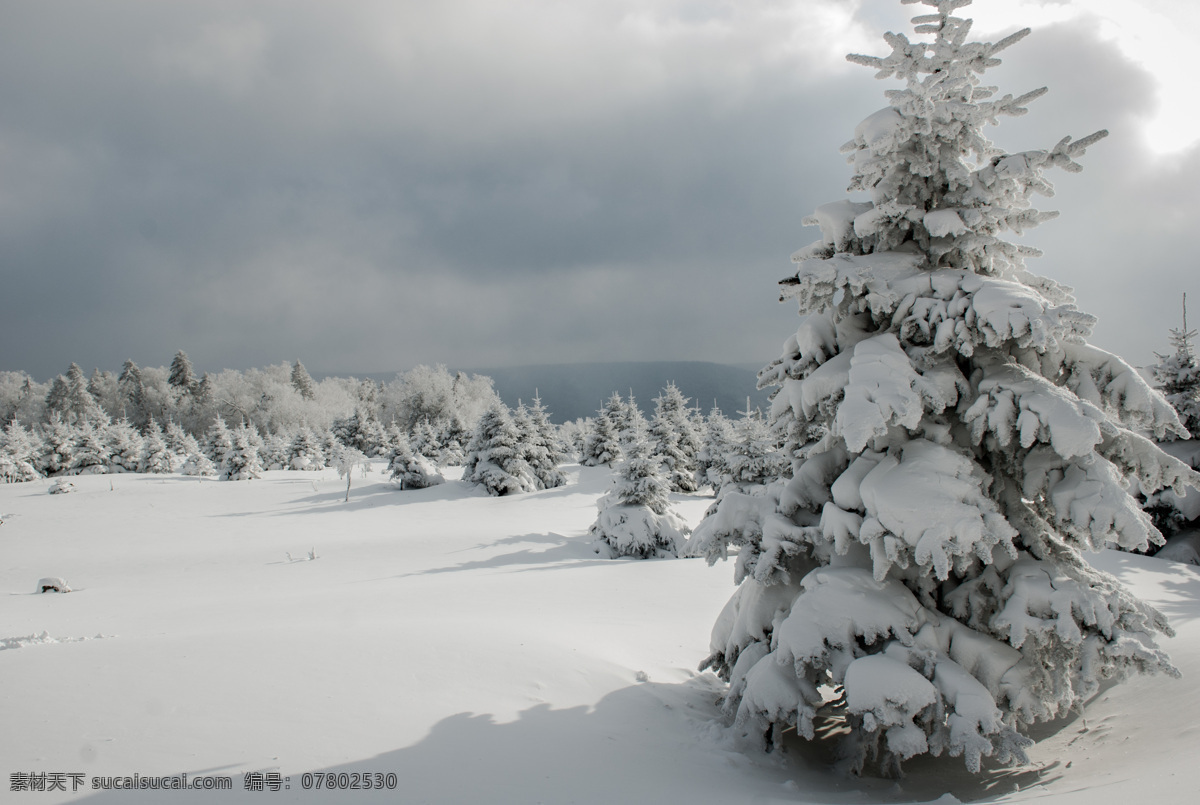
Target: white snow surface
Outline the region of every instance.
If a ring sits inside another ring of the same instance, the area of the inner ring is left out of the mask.
[[[1190,693],[1200,670],[1200,567],[1106,551],[1094,561],[1171,617],[1178,636],[1161,641],[1186,678],[1139,677],[1100,692],[1080,717],[1039,728],[1028,766],[969,774],[959,759],[914,757],[901,781],[843,777],[825,744],[785,740],[787,755],[766,755],[720,724],[722,682],[693,670],[706,653],[712,624],[734,591],[732,562],[708,566],[703,559],[606,560],[592,552],[587,531],[611,476],[609,468],[565,466],[569,484],[559,489],[497,498],[455,480],[430,489],[397,491],[377,462],[346,503],[336,472],[267,471],[257,480],[232,482],[177,475],[80,476],[73,496],[48,496],[48,481],[0,485],[0,595],[0,724],[4,794],[45,803],[389,802],[766,803],[1052,802],[1067,803],[1185,802],[1193,796],[1200,702]],[[176,774],[232,776],[233,791],[92,791],[91,777]],[[394,773],[397,790],[303,791],[305,772]],[[81,772],[88,790],[9,794],[10,774]],[[243,774],[278,771],[291,787],[278,793],[243,791]],[[35,595],[30,587],[50,567],[77,585],[71,595]],[[694,525],[712,498],[673,494],[672,505]],[[924,703],[916,679],[895,678],[895,700]],[[850,666],[854,675],[894,671],[882,657]],[[894,722],[887,701],[850,703]],[[315,550],[313,561],[287,561]]]

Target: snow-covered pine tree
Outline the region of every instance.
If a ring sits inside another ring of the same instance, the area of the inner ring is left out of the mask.
[[[463,480],[470,483],[483,485],[489,494],[496,496],[537,490],[537,480],[528,464],[523,458],[519,434],[505,405],[496,403],[482,415],[467,449],[467,455],[464,465]]]
[[[585,466],[611,465],[622,457],[620,443],[620,426],[624,417],[624,403],[619,393],[614,392],[605,405],[599,410],[585,441],[580,463]]]
[[[415,452],[425,456],[436,464],[441,465],[441,447],[438,437],[437,429],[427,419],[423,419],[414,425],[409,441],[411,447]]]
[[[999,97],[977,77],[1028,29],[993,43],[968,42],[969,21],[952,15],[970,0],[920,0],[936,10],[913,20],[924,42],[888,33],[891,55],[849,57],[905,84],[887,93],[889,106],[865,119],[844,149],[855,170],[850,189],[868,191],[871,200],[827,203],[805,222],[820,226],[823,238],[794,256],[798,271],[781,285],[806,318],[759,381],[775,387],[771,417],[786,438],[793,471],[756,496],[731,494],[698,526],[689,547],[716,559],[738,544],[737,591],[714,627],[708,666],[730,682],[724,705],[735,723],[770,740],[786,727],[811,740],[827,705],[844,715],[857,768],[872,759],[889,769],[918,754],[961,756],[974,772],[984,757],[1003,763],[1023,758],[1024,728],[1076,708],[1105,681],[1140,672],[1177,674],[1153,638],[1171,632],[1165,617],[1086,562],[1082,553],[1112,545],[1136,548],[1161,539],[1129,492],[1196,484],[1197,475],[1146,439],[1186,433],[1169,404],[1120,358],[1085,343],[1095,319],[1077,310],[1067,288],[1027,272],[1022,260],[1033,251],[1002,239],[1051,217],[1030,207],[1029,195],[1052,190],[1042,173],[1052,167],[1080,170],[1074,159],[1105,132],[1037,151],[1002,154],[981,132],[1000,116],[1018,114],[1042,91]]]
[[[225,467],[226,459],[233,446],[231,434],[223,418],[218,414],[207,431],[201,445],[203,452],[212,462],[216,467],[221,468]]]
[[[526,452],[525,457],[542,488],[549,489],[565,486],[566,479],[558,466],[563,463],[564,458],[555,427],[551,422],[546,408],[535,391],[533,406],[528,409],[528,415],[530,422],[530,434],[525,446]]]
[[[421,489],[444,483],[445,479],[433,461],[413,450],[408,438],[401,434],[395,442],[390,454],[387,470],[392,481],[398,485],[400,489]]]
[[[142,442],[142,450],[139,458],[138,471],[143,473],[164,474],[172,472],[174,468],[174,458],[165,438],[162,429],[155,420],[151,419]]]
[[[138,472],[143,446],[143,438],[127,419],[123,418],[110,424],[104,429],[102,434],[106,444],[108,459],[108,472]]]
[[[168,384],[183,393],[191,392],[196,387],[197,383],[192,365],[186,353],[181,350],[176,353],[169,367]]]
[[[705,421],[701,448],[697,453],[696,474],[695,479],[698,490],[707,485],[713,489],[714,495],[719,493],[723,477],[728,471],[724,458],[729,442],[732,437],[732,424],[715,403]]]
[[[177,422],[171,421],[167,425],[163,433],[163,437],[172,456],[172,466],[177,469],[188,457],[203,452],[195,437],[188,433]]]
[[[623,453],[627,444],[631,444],[637,437],[645,438],[648,425],[648,421],[638,405],[632,389],[630,389],[628,398],[622,400],[619,409],[614,409],[614,420],[617,424],[618,440]],[[613,406],[613,400],[608,403]]]
[[[324,453],[320,442],[310,427],[302,424],[292,439],[288,455],[288,468],[295,470],[304,470],[313,471],[323,469],[325,465]]]
[[[787,471],[789,463],[785,454],[779,451],[775,438],[759,410],[751,408],[748,397],[746,410],[739,412],[742,416],[731,424],[731,430],[722,461],[724,469],[717,492],[719,498],[733,491],[751,494],[761,491],[761,486],[779,477]]]
[[[109,448],[103,431],[90,421],[81,420],[73,428],[73,449],[70,465],[66,468],[68,473],[72,475],[101,474],[108,472],[110,461]]]
[[[142,427],[148,422],[149,416],[146,410],[146,389],[141,370],[133,360],[126,360],[121,373],[117,379],[117,397],[116,402],[122,417],[128,419],[138,427]]]
[[[80,367],[72,362],[65,376],[61,375],[55,378],[45,400],[47,411],[58,414],[65,423],[69,425],[78,422],[107,423],[108,416],[88,388],[88,384]]]
[[[40,424],[40,448],[35,457],[35,467],[41,475],[50,476],[66,471],[72,464],[75,445],[75,435],[57,411],[51,411],[46,421]]]
[[[597,501],[598,517],[588,532],[605,547],[612,558],[627,556],[639,558],[676,556],[689,531],[685,523],[670,507],[669,495],[670,489],[658,460],[653,454],[643,426],[633,431],[626,445],[626,455],[615,471],[615,486]]]
[[[30,433],[18,420],[14,419],[8,422],[0,436],[0,483],[10,483],[32,481],[40,476],[34,464],[40,447],[40,441],[35,433]]]
[[[436,441],[440,446],[439,464],[447,466],[461,466],[466,461],[469,450],[463,445],[469,445],[475,431],[469,431],[457,416],[453,416],[440,422],[437,431]]]
[[[301,362],[298,359],[293,365],[290,379],[293,386],[303,399],[312,401],[315,397],[314,385],[311,377]]]
[[[259,450],[261,439],[252,427],[243,422],[231,434],[231,446],[221,467],[220,474],[223,479],[234,481],[260,478],[263,471]]]
[[[695,481],[696,457],[701,445],[693,426],[687,406],[688,400],[672,382],[667,385],[655,400],[655,413],[650,424],[650,435],[652,454],[661,464],[669,486],[672,491],[689,493],[698,490]]]
[[[1157,355],[1159,363],[1151,367],[1155,383],[1175,409],[1192,439],[1200,438],[1200,367],[1193,344],[1197,331],[1188,329],[1186,314],[1186,293],[1183,298],[1183,323],[1181,329],[1170,329],[1170,342],[1175,351],[1169,355]]]
[[[282,431],[269,433],[263,439],[263,444],[260,457],[264,468],[271,470],[281,470],[290,469],[291,448],[294,438],[291,434]]]

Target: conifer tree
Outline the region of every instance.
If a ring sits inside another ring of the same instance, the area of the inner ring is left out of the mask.
[[[225,466],[227,457],[233,446],[231,434],[223,418],[218,414],[205,434],[201,447],[205,455],[209,458],[216,467],[221,468]]]
[[[502,404],[495,404],[484,413],[468,446],[463,475],[463,479],[469,483],[482,485],[490,495],[498,496],[537,490],[537,480],[532,470],[522,456],[520,437],[507,408]]]
[[[319,441],[311,428],[303,424],[297,431],[291,442],[288,457],[288,468],[295,470],[316,470],[323,469],[325,465],[323,451]]]
[[[41,475],[49,476],[56,475],[67,470],[72,464],[75,447],[75,434],[56,410],[52,410],[47,419],[40,427],[40,440],[41,447],[35,458],[35,467]]]
[[[698,490],[695,481],[696,455],[700,448],[699,438],[695,432],[687,406],[688,398],[684,397],[674,383],[669,383],[655,400],[655,414],[650,425],[650,437],[652,444],[652,454],[661,465],[671,491],[690,493]]]
[[[653,454],[644,428],[635,428],[626,447],[626,456],[616,469],[613,488],[597,501],[598,514],[596,522],[590,527],[590,534],[606,548],[612,558],[627,556],[641,558],[676,556],[689,530],[681,518],[670,508],[669,485],[662,472],[660,463]]]
[[[619,393],[614,392],[605,405],[598,412],[586,437],[580,463],[586,466],[610,465],[621,459],[620,434],[620,426],[624,419],[624,404]]]
[[[535,394],[532,405],[527,412],[530,424],[529,434],[526,441],[525,459],[535,474],[541,488],[550,489],[564,486],[566,479],[558,466],[563,463],[564,457],[558,442],[555,426],[550,422],[549,415],[539,396]]]
[[[30,433],[18,420],[13,419],[8,422],[0,436],[0,483],[11,483],[32,481],[40,477],[35,465],[36,456],[40,448],[40,441],[34,433]]]
[[[90,421],[84,420],[77,423],[73,428],[73,448],[70,465],[66,469],[70,475],[102,474],[108,472],[110,461],[109,449],[102,431]]]
[[[312,400],[316,397],[312,379],[306,369],[298,359],[293,366],[291,376],[291,383],[304,400]]]
[[[830,707],[846,719],[848,750],[858,770],[871,758],[888,770],[919,754],[961,756],[976,773],[984,756],[1001,763],[1022,760],[1028,725],[1064,715],[1110,681],[1138,672],[1177,674],[1153,636],[1172,633],[1164,617],[1086,561],[1082,553],[1107,547],[1143,548],[1162,539],[1129,492],[1197,484],[1200,477],[1144,437],[1186,433],[1169,404],[1120,358],[1085,343],[1095,319],[1077,310],[1067,288],[1027,272],[1022,260],[1033,252],[1004,238],[1052,217],[1031,207],[1030,193],[1050,194],[1046,169],[1080,170],[1075,160],[1105,132],[1037,151],[1004,154],[983,136],[983,125],[1017,113],[1045,90],[999,97],[978,79],[1027,29],[993,43],[968,42],[969,22],[952,14],[971,0],[920,0],[935,11],[913,19],[922,41],[888,33],[890,55],[849,57],[904,85],[887,93],[889,106],[865,119],[844,149],[855,171],[850,188],[868,193],[869,201],[825,204],[806,222],[820,226],[822,239],[795,254],[796,273],[780,284],[805,318],[781,355],[759,378],[775,387],[771,415],[792,460],[791,472],[753,495],[730,493],[698,527],[688,548],[716,559],[737,544],[736,593],[715,626],[706,663],[731,683],[724,703],[731,720],[771,741],[789,726],[810,740]]]
[[[106,444],[108,460],[108,471],[113,472],[138,472],[143,446],[142,436],[136,431],[127,419],[122,419],[107,426],[102,434]]]
[[[155,420],[151,419],[144,437],[137,471],[144,473],[165,474],[173,471],[175,462],[161,428]]]
[[[406,436],[400,435],[392,448],[387,469],[391,480],[401,489],[420,489],[444,483],[445,479],[432,460],[414,451]]]
[[[695,478],[698,489],[708,486],[713,489],[714,494],[719,494],[723,476],[729,471],[724,459],[732,433],[732,425],[720,409],[715,404],[705,421],[701,448],[697,454],[696,474]]]
[[[1159,363],[1152,367],[1153,376],[1158,389],[1162,391],[1177,413],[1192,439],[1200,438],[1200,367],[1194,350],[1193,341],[1197,335],[1196,330],[1188,330],[1186,314],[1186,293],[1183,298],[1183,323],[1181,328],[1170,330],[1170,339],[1174,352],[1170,355],[1158,355]]]
[[[69,425],[78,422],[88,422],[96,424],[107,422],[108,417],[96,399],[88,389],[88,383],[78,365],[71,363],[66,375],[55,378],[47,395],[46,406],[48,412],[58,414],[65,423]]]
[[[231,447],[227,452],[220,473],[222,478],[233,481],[259,479],[263,471],[259,450],[257,432],[242,422],[231,434]]]
[[[203,452],[198,442],[192,434],[188,434],[178,422],[170,421],[163,432],[163,437],[172,456],[172,467],[177,468],[189,457]]]
[[[168,384],[181,392],[191,392],[195,387],[197,383],[192,365],[186,353],[181,350],[176,353],[169,367]]]

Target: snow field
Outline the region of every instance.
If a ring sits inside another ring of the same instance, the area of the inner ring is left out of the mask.
[[[498,499],[453,480],[432,489],[397,491],[376,464],[368,478],[355,477],[349,504],[336,473],[269,472],[250,482],[140,475],[78,476],[74,495],[49,496],[46,481],[0,486],[0,674],[0,765],[6,777],[0,800],[203,803],[232,801],[375,802],[924,802],[997,796],[1000,801],[1125,802],[1138,795],[1169,803],[1188,799],[1200,712],[1188,692],[1200,672],[1200,577],[1193,568],[1128,555],[1102,554],[1101,564],[1171,616],[1179,636],[1164,643],[1186,679],[1138,678],[1107,691],[1088,709],[1086,725],[1070,723],[1032,749],[1033,768],[967,776],[959,759],[915,762],[902,782],[840,777],[822,748],[790,744],[788,757],[759,755],[713,724],[721,685],[712,674],[695,674],[717,615],[733,591],[731,563],[708,567],[702,560],[606,560],[594,554],[586,533],[612,474],[606,467],[567,467],[567,487]],[[97,775],[215,774],[233,777],[234,791],[9,793],[9,773],[57,771]],[[399,791],[303,792],[301,774],[318,770],[397,774]],[[287,792],[244,792],[241,777],[246,771],[277,771],[291,778]],[[673,494],[672,505],[694,526],[712,498]],[[43,576],[63,576],[77,593],[34,595],[32,586]]]

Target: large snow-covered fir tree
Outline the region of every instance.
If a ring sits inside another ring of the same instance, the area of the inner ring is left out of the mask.
[[[775,387],[771,418],[784,437],[792,469],[757,495],[731,493],[697,528],[688,548],[718,558],[737,545],[736,592],[715,625],[706,663],[730,682],[724,706],[735,724],[772,742],[788,726],[812,740],[819,720],[831,711],[845,719],[854,766],[874,762],[887,771],[918,754],[961,756],[977,772],[984,757],[1003,763],[1022,758],[1027,725],[1060,716],[1098,690],[1099,683],[1137,672],[1176,672],[1153,638],[1170,630],[1165,617],[1124,590],[1117,580],[1090,567],[1082,554],[1108,546],[1141,547],[1161,539],[1131,493],[1196,483],[1196,474],[1150,441],[1185,432],[1170,405],[1121,359],[1085,343],[1095,319],[1077,310],[1067,288],[1027,272],[1022,260],[1035,252],[1004,239],[1053,216],[1030,206],[1031,193],[1050,194],[1045,169],[1080,170],[1075,160],[1105,132],[1024,153],[1002,154],[981,132],[1003,115],[1016,115],[1045,90],[1000,97],[978,78],[1026,29],[994,43],[968,42],[970,22],[952,15],[971,0],[919,0],[935,12],[914,18],[918,40],[889,32],[890,55],[848,57],[904,84],[887,92],[889,106],[863,120],[844,149],[855,172],[849,189],[869,193],[869,200],[826,203],[806,223],[819,225],[822,239],[793,255],[798,270],[781,285],[806,318],[759,381]]]

